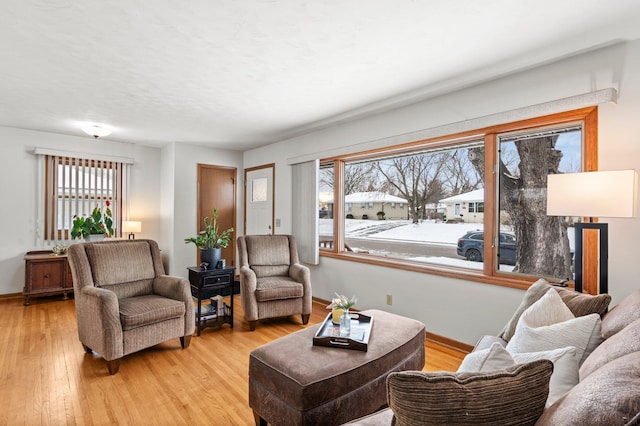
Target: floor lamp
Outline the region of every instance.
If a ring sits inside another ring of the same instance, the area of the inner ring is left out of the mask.
[[[635,196],[637,181],[637,174],[635,170],[624,170],[622,171],[604,171],[548,175],[547,188],[547,215],[552,216],[579,217],[589,217],[589,222],[583,222],[575,224],[575,256],[574,260],[575,284],[575,291],[583,292],[583,229],[594,229],[598,231],[599,237],[599,293],[608,293],[608,225],[604,223],[594,223],[592,218],[629,218],[634,216]]]

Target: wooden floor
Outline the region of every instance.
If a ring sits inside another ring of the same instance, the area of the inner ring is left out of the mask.
[[[105,362],[99,356],[85,353],[78,339],[73,300],[63,301],[59,297],[32,299],[32,305],[25,307],[19,298],[0,301],[0,425],[113,425],[250,425],[254,424],[252,412],[248,405],[248,363],[250,351],[267,342],[303,328],[299,317],[260,321],[255,332],[250,332],[240,309],[236,311],[233,330],[228,326],[205,329],[200,337],[194,335],[189,348],[183,351],[177,339],[125,357],[117,375],[109,376]],[[426,371],[456,370],[464,354],[432,343],[426,343]],[[322,322],[327,312],[322,304],[315,302],[309,325]]]

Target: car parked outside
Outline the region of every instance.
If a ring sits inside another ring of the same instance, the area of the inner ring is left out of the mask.
[[[457,249],[457,254],[464,257],[469,261],[482,262],[484,253],[484,232],[480,230],[468,232],[458,240]],[[514,265],[516,260],[516,239],[514,235],[509,233],[500,233],[499,254],[499,264],[505,264]]]

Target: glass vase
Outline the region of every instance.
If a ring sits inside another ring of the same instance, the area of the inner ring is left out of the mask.
[[[342,337],[346,337],[350,336],[351,328],[351,319],[349,315],[349,311],[348,309],[344,309],[343,313],[340,319],[340,336]]]

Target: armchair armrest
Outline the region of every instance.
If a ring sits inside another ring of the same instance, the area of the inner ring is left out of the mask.
[[[119,303],[116,294],[109,290],[97,287],[85,286],[80,289],[80,295],[76,299],[76,316],[77,314],[80,341],[88,347],[98,352],[108,361],[123,357],[122,336],[122,329],[119,312]]]
[[[155,278],[152,285],[153,293],[171,299],[182,301],[191,301],[190,286],[189,282],[185,279],[179,277],[164,275],[160,275]]]
[[[289,276],[298,282],[305,284],[305,285],[310,282],[310,272],[309,268],[299,263],[291,264],[289,271]]]
[[[250,268],[246,266],[242,266],[239,271],[241,280],[242,287],[241,291],[245,294],[248,294],[248,292],[255,292],[257,285],[257,278],[255,272]]]
[[[195,327],[195,315],[193,301],[190,289],[190,283],[185,279],[179,277],[164,275],[160,275],[155,278],[152,284],[153,293],[174,300],[185,302],[185,336],[193,334]]]

